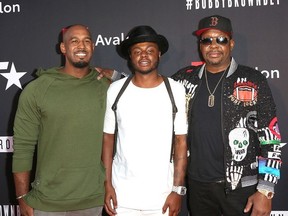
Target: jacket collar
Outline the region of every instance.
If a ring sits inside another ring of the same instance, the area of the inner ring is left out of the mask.
[[[236,70],[238,66],[238,64],[233,57],[232,57],[229,70],[226,76],[226,78],[232,75]],[[201,79],[204,71],[204,69],[206,65],[206,64],[207,63],[203,64],[200,70],[198,75],[199,77],[199,79]]]

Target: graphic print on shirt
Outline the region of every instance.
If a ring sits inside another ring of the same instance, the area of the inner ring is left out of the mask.
[[[264,128],[259,129],[258,131],[260,143],[263,148],[267,146],[272,146],[265,156],[260,158],[259,159],[259,173],[264,175],[264,180],[274,183],[278,183],[277,182],[280,177],[280,168],[282,163],[281,158],[281,148],[287,144],[285,143],[281,143],[281,138],[279,129],[278,124],[277,117],[274,117],[269,124],[269,126]]]
[[[238,127],[240,128],[234,128],[229,134],[229,145],[231,149],[233,160],[238,162],[243,160],[246,157],[247,153],[247,149],[249,145],[249,132],[246,128],[242,127]]]
[[[227,165],[226,172],[227,182],[231,183],[232,190],[236,189],[239,182],[242,176],[243,172],[243,166],[239,166],[235,165],[233,161],[232,161],[230,165],[228,167]]]
[[[272,134],[275,135],[276,138],[280,140],[281,140],[280,132],[279,129],[277,117],[274,117],[270,123],[269,126],[269,128]]]
[[[229,134],[229,145],[231,150],[232,156],[232,160],[231,164],[227,166],[226,171],[227,182],[231,183],[232,190],[236,189],[239,182],[242,176],[243,172],[243,167],[244,166],[238,165],[234,162],[239,162],[241,161],[246,157],[247,153],[247,149],[249,145],[249,132],[246,128],[242,127],[235,127]]]
[[[246,117],[246,121],[245,121],[248,128],[252,130],[256,133],[257,133],[258,124],[257,123],[257,111],[251,111],[247,113]]]
[[[186,93],[185,91],[186,105],[186,112],[188,113],[190,99],[194,97],[196,90],[196,89],[198,85],[195,85],[188,81],[189,80],[183,79],[185,80],[178,80],[176,81],[180,83],[185,87]]]
[[[234,129],[230,131],[228,138],[229,138],[229,145],[231,150],[232,156],[232,160],[231,164],[227,166],[226,170],[227,182],[231,183],[232,190],[236,189],[239,182],[242,176],[243,172],[243,166],[239,165],[237,165],[237,162],[241,162],[246,156],[247,154],[247,150],[250,143],[249,138],[249,132],[247,128],[246,128],[248,124],[250,128],[251,127],[256,127],[257,123],[256,119],[251,117],[255,117],[256,113],[257,112],[252,112],[245,118],[241,118]]]
[[[275,184],[277,183],[278,179],[280,179],[280,170],[282,162],[283,161],[277,160],[273,160],[260,157],[259,160],[259,174],[263,174],[264,176],[264,180],[267,181],[271,182]]]
[[[281,138],[278,125],[277,117],[274,117],[269,124],[269,126],[267,127],[262,128],[258,129],[259,138],[260,142],[261,145],[265,145],[270,144],[276,145],[280,144]]]
[[[231,101],[236,105],[240,105],[242,103],[244,107],[248,106],[252,106],[256,104],[257,102],[257,98],[258,94],[257,85],[250,81],[247,81],[247,78],[240,78],[238,77],[236,82],[235,82],[233,86],[234,90],[233,89],[233,94],[228,97],[232,100]]]

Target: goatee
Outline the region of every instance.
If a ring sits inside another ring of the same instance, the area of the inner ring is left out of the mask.
[[[83,61],[79,61],[81,62],[73,62],[73,66],[77,68],[84,68],[88,66],[89,64],[90,63]]]

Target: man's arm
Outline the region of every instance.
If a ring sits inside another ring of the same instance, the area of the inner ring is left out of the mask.
[[[185,179],[187,163],[187,150],[186,135],[176,135],[175,138],[175,143],[174,162],[174,186],[181,186],[185,185]]]
[[[116,213],[117,203],[116,194],[114,188],[112,184],[112,165],[113,159],[114,139],[114,134],[103,133],[103,140],[102,155],[102,159],[104,166],[106,170],[105,187],[105,200],[104,200],[106,212],[110,215],[115,215]]]
[[[187,163],[187,148],[186,135],[177,135],[175,136],[174,147],[174,155],[173,159],[174,163],[174,176],[173,185],[176,186],[184,186],[185,184],[185,179]],[[178,215],[181,209],[181,206],[182,196],[174,192],[171,192],[171,193],[167,198],[165,203],[163,207],[163,213],[166,212],[167,208],[169,208],[169,214],[170,216],[174,215]]]
[[[14,180],[16,193],[16,197],[20,199],[24,198],[24,197],[29,191],[30,173],[29,171],[25,172],[22,172],[14,173]]]
[[[32,213],[34,212],[32,207],[28,206],[23,199],[29,191],[30,175],[30,171],[26,171],[28,172],[22,172],[14,173],[14,179],[16,194],[16,199],[18,200],[20,208],[21,214],[22,215],[27,216],[31,216],[35,215]]]
[[[280,177],[281,157],[281,148],[285,145],[281,143],[281,137],[278,125],[276,114],[276,106],[273,99],[272,93],[269,86],[267,81],[263,74],[259,74],[259,83],[257,99],[257,126],[258,124],[257,133],[261,150],[258,159],[258,172],[259,179],[257,187],[258,191],[251,196],[249,198],[246,206],[244,212],[248,212],[252,209],[251,216],[262,215],[270,215],[272,208],[272,197],[274,193],[274,187],[277,183]]]
[[[14,182],[16,191],[16,198],[19,202],[20,207],[21,215],[29,216],[33,215],[33,208],[29,206],[25,203],[26,195],[30,189],[30,171],[32,170],[35,147],[37,145],[37,141],[39,134],[39,129],[41,114],[39,107],[37,104],[37,97],[34,95],[39,92],[35,87],[35,85],[30,83],[25,88],[22,92],[19,99],[17,111],[15,117],[13,129],[14,133],[13,137],[14,139],[14,148],[12,164],[12,170],[14,178]]]

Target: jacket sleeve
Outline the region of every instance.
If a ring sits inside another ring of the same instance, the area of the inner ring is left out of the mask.
[[[20,96],[17,110],[14,122],[14,128],[13,126],[14,134],[14,146],[13,144],[14,150],[13,156],[12,169],[13,173],[17,172],[21,172],[28,171],[32,169],[33,157],[35,149],[37,142],[39,132],[40,120],[40,111],[36,101],[35,92],[37,92],[34,87],[34,84],[30,83],[23,91]]]
[[[181,81],[185,79],[189,74],[190,73],[196,69],[196,67],[194,66],[189,66],[185,67],[181,69],[179,69],[176,73],[171,76],[171,78],[175,80],[176,81]]]
[[[261,80],[258,87],[257,108],[257,118],[258,128],[257,133],[260,144],[260,155],[258,159],[259,182],[257,188],[258,189],[265,189],[274,192],[274,187],[277,183],[280,178],[281,158],[281,149],[284,144],[281,143],[281,137],[278,125],[276,113],[276,106],[274,102],[272,94],[267,81],[265,77],[261,73]]]

